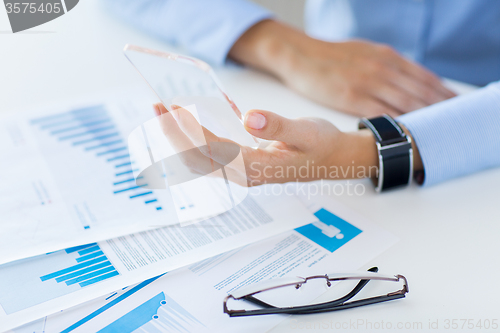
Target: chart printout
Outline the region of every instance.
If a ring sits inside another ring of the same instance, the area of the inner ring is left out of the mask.
[[[317,217],[310,213],[297,197],[259,195],[255,196],[249,195],[244,201],[233,209],[210,219],[183,226],[171,226],[148,230],[107,240],[78,246],[0,265],[0,330],[16,326],[23,322],[30,321],[95,298],[114,290],[118,287],[124,287],[153,277],[158,275],[240,247],[306,224],[317,221]]]
[[[300,276],[330,272],[356,270],[395,243],[395,237],[332,202],[323,207],[314,206],[315,214],[324,225],[313,223],[242,248],[228,252],[114,292],[90,302],[34,322],[14,330],[15,333],[48,332],[152,332],[166,331],[191,332],[250,332],[267,331],[286,318],[282,316],[269,316],[230,318],[222,312],[222,300],[229,292],[249,284],[267,279],[288,276]],[[310,302],[326,290],[325,286],[306,296]],[[324,231],[326,226],[336,232]],[[338,212],[342,218],[332,212]]]
[[[73,102],[69,105],[55,105],[30,112],[10,114],[0,119],[0,221],[0,264],[63,249],[113,238],[182,222],[178,217],[196,220],[220,214],[225,209],[218,207],[215,195],[203,195],[204,191],[198,187],[212,188],[227,187],[223,180],[203,176],[204,183],[197,182],[197,191],[183,184],[172,189],[148,189],[136,184],[133,174],[135,165],[128,152],[127,135],[140,125],[154,118],[151,104],[156,101],[122,95],[103,98],[86,99],[82,102]]]

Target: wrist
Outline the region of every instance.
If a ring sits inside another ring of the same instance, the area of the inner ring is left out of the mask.
[[[354,143],[346,145],[352,147],[352,160],[355,166],[367,170],[366,177],[373,178],[377,176],[379,162],[378,151],[375,138],[372,132],[367,129],[362,129],[356,132],[344,133],[348,136],[347,141]],[[403,125],[399,124],[407,136],[411,137],[413,156],[413,170],[414,174],[423,172],[423,165],[418,148],[410,133]],[[363,178],[362,176],[356,178]]]
[[[372,178],[378,176],[378,152],[375,139],[373,135],[369,130],[364,129],[354,132],[342,132],[339,139],[339,143],[340,151],[330,155],[332,159],[330,165],[337,165],[342,171],[343,178]]]

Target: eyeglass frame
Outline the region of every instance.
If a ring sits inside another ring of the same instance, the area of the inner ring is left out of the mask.
[[[239,289],[225,297],[223,303],[223,311],[231,317],[277,314],[307,314],[336,311],[403,298],[409,291],[407,279],[402,275],[392,275],[380,274],[377,267],[372,267],[366,272],[339,273],[320,275],[315,275],[303,278],[299,277],[294,278],[269,280],[259,284]],[[344,296],[332,301],[316,304],[300,306],[284,307],[275,307],[252,296],[259,293],[271,290],[294,285],[298,289],[309,280],[314,279],[326,279],[327,286],[330,287],[332,281],[360,280],[358,284],[348,293]],[[403,281],[403,285],[402,289],[383,295],[347,302],[350,299],[356,295],[371,280],[375,280],[396,282]],[[238,300],[245,300],[265,308],[256,310],[232,310],[228,309],[227,303],[229,299]],[[277,284],[280,281],[288,280],[288,282]],[[265,285],[265,286],[256,290],[259,285]]]

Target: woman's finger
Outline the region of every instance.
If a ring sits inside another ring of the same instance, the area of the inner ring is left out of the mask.
[[[400,56],[399,56],[395,63],[401,72],[405,73],[412,77],[418,82],[423,85],[428,87],[434,91],[437,96],[431,103],[435,103],[446,99],[451,98],[456,96],[456,94],[444,86],[440,79],[434,74],[420,65],[410,61]]]
[[[247,131],[251,134],[257,137],[268,140],[280,141],[285,143],[298,149],[309,149],[309,144],[305,138],[307,133],[314,133],[318,130],[315,122],[305,118],[297,119],[289,119],[278,115],[272,112],[261,110],[250,110],[245,115],[244,124]]]
[[[377,81],[374,80],[371,89],[372,94],[380,100],[392,107],[396,110],[401,113],[406,113],[418,109],[423,108],[429,104],[423,102],[412,94],[411,94],[397,86],[390,83]]]

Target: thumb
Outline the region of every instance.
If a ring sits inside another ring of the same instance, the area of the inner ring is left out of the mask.
[[[289,119],[268,111],[258,110],[250,110],[245,115],[244,124],[247,131],[251,134],[257,137],[268,140],[280,141],[291,145],[299,147],[302,142],[301,138],[309,131],[313,129],[309,121],[305,119]]]

